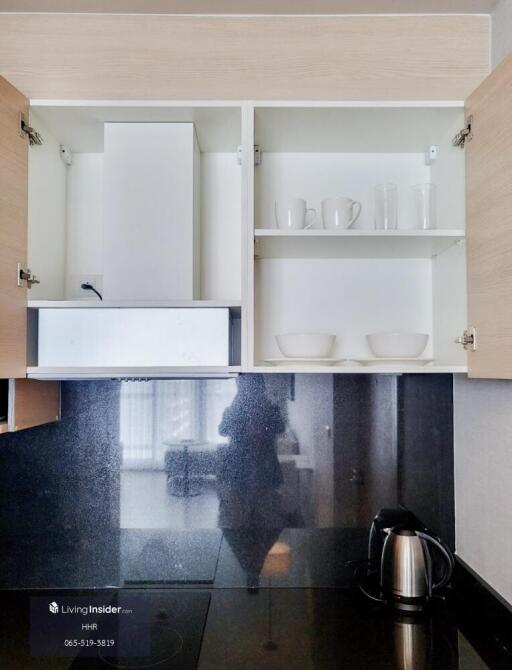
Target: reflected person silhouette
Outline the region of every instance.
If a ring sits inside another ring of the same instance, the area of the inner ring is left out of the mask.
[[[282,521],[279,488],[284,481],[276,450],[276,437],[285,430],[285,423],[280,409],[267,398],[263,379],[260,375],[244,374],[237,378],[237,393],[231,405],[225,410],[219,428],[219,434],[229,437],[228,445],[219,449],[217,481],[219,501],[219,526],[223,528],[282,528]]]

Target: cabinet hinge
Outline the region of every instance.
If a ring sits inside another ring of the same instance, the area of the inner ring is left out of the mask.
[[[257,165],[256,166],[261,164],[261,150],[259,145],[254,145],[254,165]],[[243,150],[241,144],[239,147],[238,145],[237,156],[237,163],[242,166],[242,160]]]
[[[476,330],[473,326],[464,331],[462,336],[457,338],[455,341],[457,344],[461,344],[465,350],[477,351],[477,335]]]
[[[22,137],[28,136],[30,146],[31,145],[43,145],[43,139],[39,132],[30,126],[29,126],[23,113],[20,113],[19,118],[19,132]]]
[[[464,148],[466,141],[471,141],[473,136],[472,131],[472,125],[473,117],[469,116],[466,121],[466,126],[461,130],[457,134],[452,141],[453,146]]]
[[[39,284],[40,282],[36,277],[31,271],[30,269],[24,269],[20,263],[17,264],[17,287],[23,287],[25,286],[30,289],[33,284]]]

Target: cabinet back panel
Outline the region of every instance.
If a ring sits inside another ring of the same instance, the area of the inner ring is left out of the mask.
[[[411,184],[430,182],[430,168],[425,165],[424,154],[414,153],[395,154],[383,153],[263,153],[262,166],[255,169],[255,219],[257,228],[276,228],[274,209],[275,200],[292,196],[306,199],[309,207],[316,208],[315,228],[322,228],[321,211],[321,201],[328,197],[345,196],[362,202],[362,211],[353,228],[370,229],[374,227],[374,188],[376,184],[390,182],[398,185],[398,198],[399,224],[401,228],[413,228],[416,224]]]
[[[456,244],[434,258],[432,263],[433,297],[433,341],[436,359],[440,363],[455,365],[467,365],[467,352],[455,340],[460,336],[467,326],[467,304],[465,244]]]
[[[312,103],[303,102],[300,106],[259,106],[256,102],[255,113],[255,140],[265,151],[280,152],[296,151],[303,152],[379,152],[386,153],[423,152],[427,144],[438,143],[447,133],[451,133],[448,142],[460,128],[464,115],[461,103],[449,103],[450,106],[418,107],[396,104],[388,107],[378,106],[316,106]]]
[[[103,174],[104,155],[100,153],[75,153],[73,157],[73,165],[68,168],[67,191],[67,257],[66,298],[87,297],[97,299],[80,288],[85,281],[92,283],[101,293],[103,289]]]
[[[485,16],[455,16],[235,17],[198,17],[174,16],[5,14],[0,17],[0,58],[3,74],[31,98],[134,99],[328,99],[443,100],[464,99],[489,72],[489,18]]]
[[[29,266],[42,283],[32,286],[29,295],[29,299],[63,299],[65,295],[66,249],[66,192],[67,168],[60,156],[60,140],[37,115],[31,111],[30,116],[31,123],[44,138],[43,146],[29,146],[28,236],[28,248],[27,253]]]
[[[371,356],[364,337],[368,333],[391,330],[432,333],[432,284],[431,262],[426,259],[262,259],[256,263],[256,358],[282,357],[273,338],[277,334],[291,332],[328,332],[338,335],[338,340],[332,356],[349,357]],[[432,353],[432,345],[430,341],[424,355],[428,358]]]
[[[233,153],[202,153],[200,166],[201,176],[201,224],[200,228],[201,248],[201,299],[231,300],[241,298],[241,259],[242,249],[241,234],[242,230],[241,211],[242,204],[241,193],[241,168],[237,163],[237,156]]]

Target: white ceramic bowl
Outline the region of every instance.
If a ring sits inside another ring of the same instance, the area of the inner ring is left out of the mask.
[[[329,356],[333,347],[336,337],[335,335],[323,333],[286,333],[288,334],[277,335],[276,340],[281,353],[288,358],[325,358]]]
[[[397,332],[380,332],[366,335],[368,343],[371,350],[376,357],[397,358],[411,358],[420,356],[425,349],[429,338],[428,334]]]

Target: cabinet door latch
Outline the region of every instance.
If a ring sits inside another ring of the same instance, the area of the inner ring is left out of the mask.
[[[30,269],[24,269],[19,262],[17,265],[17,283],[18,287],[23,287],[25,286],[30,289],[33,284],[39,284],[40,282]]]
[[[465,350],[476,351],[477,349],[477,341],[476,330],[473,326],[464,331],[462,336],[457,338],[455,341],[457,344],[461,344]]]
[[[466,121],[466,126],[461,130],[457,134],[452,141],[453,146],[464,148],[466,142],[471,140],[473,138],[472,127],[473,117],[469,116]]]

